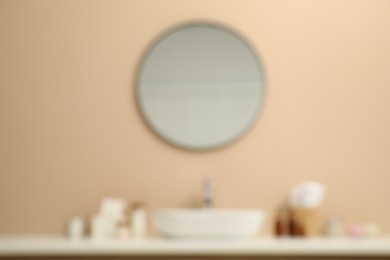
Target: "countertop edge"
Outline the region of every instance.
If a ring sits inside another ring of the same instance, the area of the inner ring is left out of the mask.
[[[114,240],[98,241],[89,239],[76,241],[67,239],[62,237],[0,237],[0,257],[9,256],[94,256],[175,256],[200,256],[204,255],[215,256],[286,256],[317,256],[390,256],[390,238],[362,239],[334,239],[330,238],[302,239],[290,239],[260,238],[252,240],[201,240],[203,241],[186,240],[150,239],[138,240],[118,241]]]

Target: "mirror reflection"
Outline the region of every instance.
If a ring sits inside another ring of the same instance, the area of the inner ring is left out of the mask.
[[[142,62],[137,80],[137,95],[139,108],[146,122],[155,133],[170,143],[186,149],[207,149],[216,148],[230,143],[241,136],[252,124],[256,117],[263,98],[263,75],[259,61],[255,53],[244,40],[234,32],[218,25],[204,24],[193,24],[180,27],[170,31],[164,35],[149,49]]]

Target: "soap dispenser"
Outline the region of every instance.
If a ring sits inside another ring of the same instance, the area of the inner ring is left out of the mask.
[[[278,208],[275,215],[274,226],[274,235],[277,237],[286,237],[290,235],[289,217],[289,213],[287,208],[286,205],[282,205],[278,207]]]

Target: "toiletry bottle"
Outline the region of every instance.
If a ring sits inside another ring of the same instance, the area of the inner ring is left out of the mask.
[[[146,216],[146,211],[143,203],[139,202],[134,202],[136,203],[133,203],[131,220],[132,230],[132,234],[135,239],[141,239],[145,237],[146,233],[146,227],[147,223]]]
[[[325,236],[330,237],[341,237],[345,235],[345,229],[344,224],[340,219],[333,217],[329,217],[325,222],[323,228],[324,229],[323,232]]]
[[[274,227],[274,232],[275,236],[280,237],[283,235],[283,222],[281,210],[278,210],[277,214],[276,212]]]
[[[282,205],[278,209],[275,216],[274,229],[274,233],[276,237],[284,237],[289,235],[288,217],[286,207]]]
[[[73,217],[69,220],[67,228],[67,235],[69,239],[80,239],[84,238],[85,232],[85,222],[84,218],[80,217]]]
[[[296,208],[290,208],[288,211],[288,223],[290,236],[295,237],[301,237],[305,235],[304,229],[301,221],[298,217],[297,210]]]

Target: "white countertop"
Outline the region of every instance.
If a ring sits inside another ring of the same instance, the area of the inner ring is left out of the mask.
[[[206,241],[155,239],[119,241],[117,240],[103,241],[84,240],[76,241],[72,241],[65,238],[57,237],[0,237],[0,256],[32,256],[37,255],[41,256],[46,255],[54,256],[91,255],[162,255],[186,255],[190,256],[197,255],[246,255],[250,256],[273,255],[300,255],[312,255],[327,256],[331,255],[344,256],[364,255],[369,256],[390,256],[390,238],[364,239],[339,239],[327,238],[305,239],[288,239],[260,238],[253,240],[238,241],[230,240],[214,240]]]

